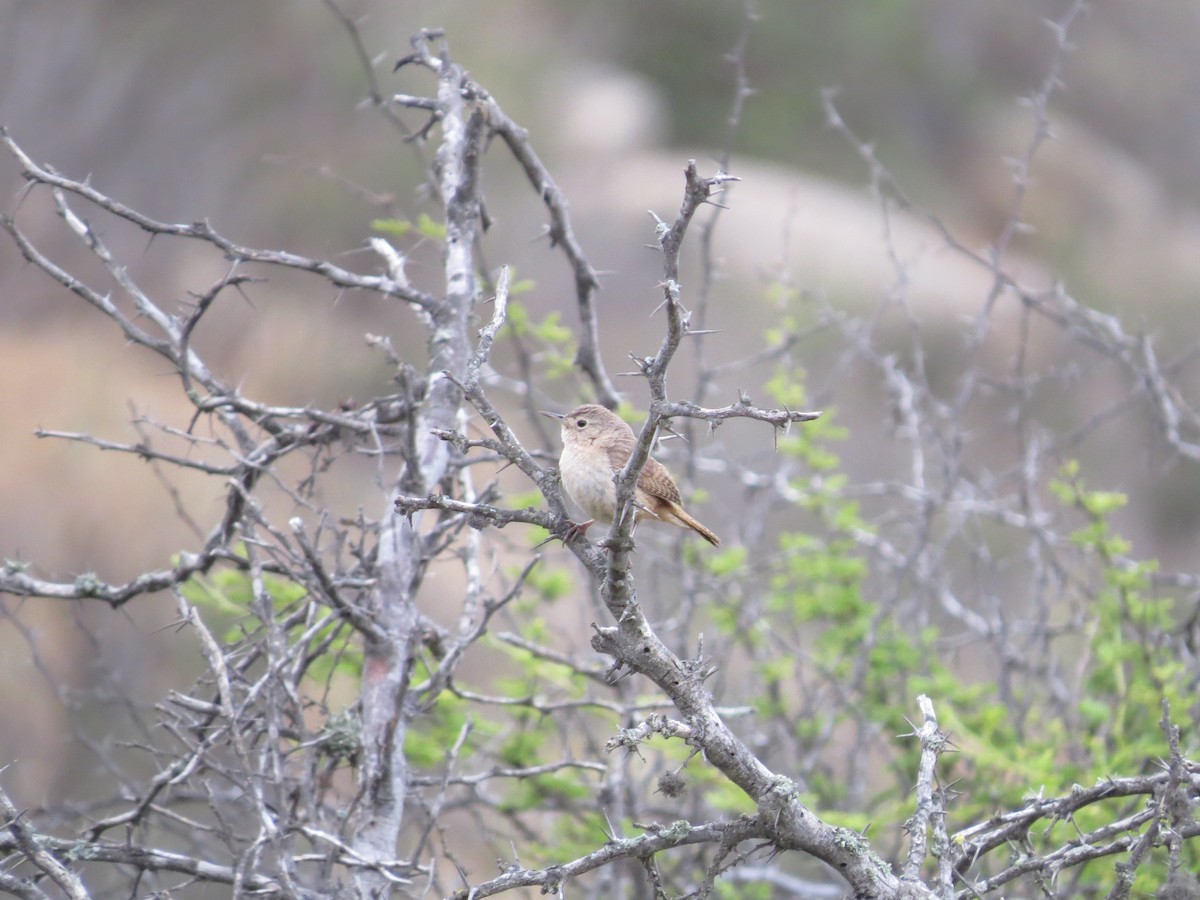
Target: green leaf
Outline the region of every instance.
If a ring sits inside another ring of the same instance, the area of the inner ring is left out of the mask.
[[[424,237],[435,240],[439,242],[444,242],[447,234],[446,226],[442,223],[434,221],[428,214],[423,212],[418,216],[417,228],[418,232]]]
[[[713,574],[719,577],[736,575],[741,573],[745,564],[748,552],[746,547],[731,547],[725,550],[710,554],[706,558],[706,562],[709,569]]]
[[[412,231],[414,226],[412,222],[405,219],[387,218],[385,219],[375,219],[371,221],[370,226],[372,230],[394,237],[403,237]]]

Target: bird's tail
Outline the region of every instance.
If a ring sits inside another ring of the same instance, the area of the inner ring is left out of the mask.
[[[688,513],[681,507],[674,504],[669,514],[673,517],[674,523],[682,527],[689,528],[697,533],[707,541],[714,546],[720,546],[720,540],[715,533]]]

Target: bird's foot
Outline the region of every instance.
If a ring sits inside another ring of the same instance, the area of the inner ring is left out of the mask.
[[[586,539],[586,533],[588,528],[594,523],[595,519],[589,519],[588,521],[580,523],[570,522],[563,538],[564,545],[577,537]]]
[[[577,537],[581,537],[586,538],[586,531],[593,523],[595,519],[582,523],[576,523],[568,520],[568,525],[560,539],[563,541],[564,546]],[[536,550],[549,543],[559,538],[557,534],[552,534],[533,548]]]

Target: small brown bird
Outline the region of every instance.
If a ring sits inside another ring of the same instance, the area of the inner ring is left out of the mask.
[[[627,463],[636,445],[636,437],[630,426],[610,410],[594,403],[577,407],[565,415],[546,413],[550,417],[561,419],[562,452],[559,461],[560,479],[568,494],[593,519],[576,527],[581,532],[596,520],[611,524],[616,512],[616,487],[614,479]],[[693,530],[716,547],[720,544],[718,536],[683,509],[679,490],[667,469],[653,458],[649,458],[639,475],[634,498],[637,520],[650,518]]]

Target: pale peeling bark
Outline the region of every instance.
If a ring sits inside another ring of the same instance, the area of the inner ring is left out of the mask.
[[[421,533],[422,517],[431,513],[390,516],[381,535],[379,554],[379,583],[372,600],[373,613],[382,628],[381,639],[366,642],[362,692],[362,763],[359,775],[362,792],[362,810],[352,844],[355,851],[375,865],[360,868],[355,874],[359,897],[384,898],[391,891],[386,862],[394,857],[404,817],[408,778],[403,739],[416,709],[409,695],[409,679],[418,626],[414,600],[424,572],[425,559]],[[424,61],[438,70],[437,113],[443,136],[436,158],[447,233],[444,256],[445,295],[428,315],[428,395],[418,418],[415,440],[416,457],[407,459],[396,484],[406,490],[424,494],[436,491],[448,472],[454,445],[436,436],[435,431],[461,431],[463,398],[461,386],[473,348],[467,331],[476,294],[474,247],[479,223],[478,173],[484,120],[478,102],[466,96],[466,79],[461,69],[444,57],[426,56]]]

